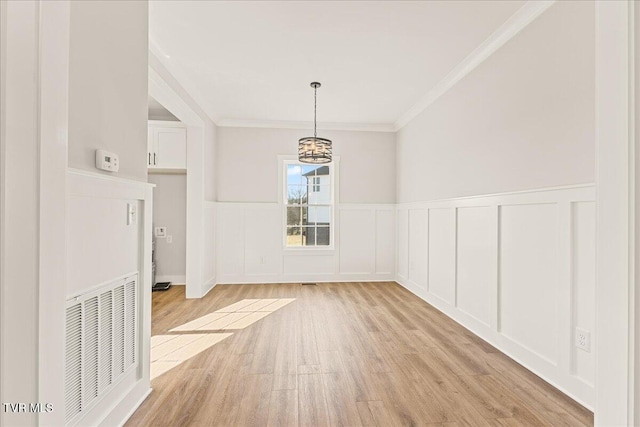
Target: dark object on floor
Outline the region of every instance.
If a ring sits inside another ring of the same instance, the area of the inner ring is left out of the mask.
[[[158,282],[152,287],[152,291],[164,291],[168,290],[171,286],[171,282]]]
[[[301,285],[306,286],[315,286],[318,284],[314,283],[301,283]]]

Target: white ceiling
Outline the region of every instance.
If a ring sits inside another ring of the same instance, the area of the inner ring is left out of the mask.
[[[309,86],[310,81],[320,81],[323,85],[318,91],[318,121],[348,124],[391,124],[397,121],[526,2],[522,1],[471,1],[267,1],[249,2],[227,1],[152,1],[150,5],[150,48],[215,122],[234,120],[307,122],[313,119],[313,91]]]

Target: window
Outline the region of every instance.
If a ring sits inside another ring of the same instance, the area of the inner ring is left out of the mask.
[[[286,209],[286,247],[326,247],[332,244],[332,232],[331,227],[333,215],[333,208],[332,165],[310,165],[287,160],[284,164],[286,175],[285,187],[286,191],[285,201]]]

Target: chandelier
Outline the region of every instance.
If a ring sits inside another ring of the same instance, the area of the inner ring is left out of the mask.
[[[318,82],[313,82],[309,85],[314,89],[314,136],[301,138],[298,143],[298,157],[299,161],[304,163],[319,164],[330,163],[332,160],[332,141],[328,139],[317,137],[316,121],[317,99],[317,88],[322,85]]]

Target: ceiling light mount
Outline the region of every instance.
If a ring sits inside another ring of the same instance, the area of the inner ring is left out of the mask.
[[[317,122],[316,118],[317,114],[317,90],[322,84],[318,82],[313,82],[309,85],[314,89],[314,136],[301,138],[298,143],[298,158],[300,162],[314,164],[319,164],[330,163],[332,160],[332,141],[328,139],[317,137]]]

